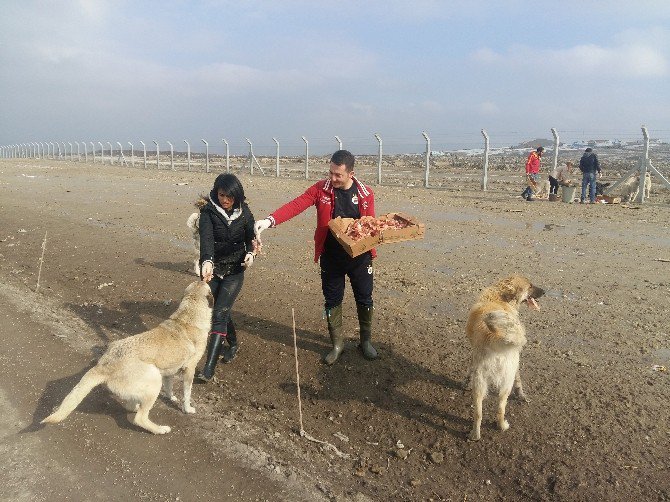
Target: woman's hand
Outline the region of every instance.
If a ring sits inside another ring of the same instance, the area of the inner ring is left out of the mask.
[[[213,277],[213,268],[214,270],[213,263],[210,261],[205,261],[202,265],[202,269],[201,269],[203,280],[206,282],[210,282]]]
[[[254,257],[255,257],[254,253],[250,252],[248,252],[245,257],[243,262],[242,265],[245,269],[251,267],[254,261]]]

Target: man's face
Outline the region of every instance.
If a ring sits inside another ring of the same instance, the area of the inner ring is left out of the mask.
[[[329,176],[334,188],[345,189],[350,188],[353,182],[354,171],[347,172],[346,165],[337,165],[332,162],[331,161],[329,171]]]

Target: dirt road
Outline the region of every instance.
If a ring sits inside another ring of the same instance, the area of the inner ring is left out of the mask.
[[[0,357],[1,451],[7,460],[0,474],[0,498],[9,500],[145,498],[151,500],[191,500],[216,497],[243,500],[570,500],[668,500],[670,496],[669,421],[670,373],[658,370],[670,366],[669,332],[670,268],[670,255],[670,197],[665,192],[641,208],[520,201],[516,185],[483,194],[466,186],[430,191],[415,187],[375,187],[378,213],[403,210],[427,222],[426,240],[382,246],[375,264],[375,338],[382,358],[366,363],[356,349],[355,309],[350,293],[345,300],[345,326],[352,336],[340,363],[326,368],[318,360],[328,347],[317,266],[312,261],[313,210],[265,234],[264,254],[248,273],[233,315],[240,326],[241,349],[236,361],[217,370],[218,382],[194,387],[195,416],[186,416],[167,402],[159,402],[151,413],[157,423],[172,425],[173,433],[158,438],[136,428],[105,389],[96,389],[64,423],[46,428],[38,425],[111,341],[153,327],[172,312],[193,275],[190,238],[185,223],[196,195],[210,188],[214,174],[129,169],[43,160],[1,161],[0,166]],[[492,403],[487,400],[480,443],[465,441],[471,416],[470,399],[460,388],[469,354],[463,331],[468,309],[480,289],[516,271],[548,290],[539,312],[522,311],[530,341],[522,356],[522,372],[531,404],[509,404],[510,429],[502,433],[494,429]],[[307,181],[241,176],[253,212],[258,219],[307,187]],[[340,453],[297,436],[298,421],[290,309],[296,313],[305,430],[314,437],[335,445]],[[35,292],[45,232],[47,236],[39,289]]]

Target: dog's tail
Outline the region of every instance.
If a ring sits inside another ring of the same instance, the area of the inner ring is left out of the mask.
[[[186,223],[188,228],[192,230],[195,234],[198,231],[199,227],[199,221],[200,213],[198,212],[194,212],[188,218]]]
[[[50,415],[41,421],[41,423],[58,423],[65,419],[91,391],[96,386],[106,381],[107,377],[101,373],[98,367],[94,367],[83,376],[79,382],[65,398],[59,407]]]

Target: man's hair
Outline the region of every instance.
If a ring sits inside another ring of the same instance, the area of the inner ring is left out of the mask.
[[[346,171],[349,172],[353,171],[355,160],[354,156],[349,151],[345,150],[337,150],[332,156],[330,162],[338,166],[342,165],[346,165]]]
[[[585,149],[585,152],[592,152],[592,148],[590,147],[589,147]]]
[[[538,153],[542,153],[544,151],[544,147],[540,146],[538,146],[536,150]]]
[[[215,180],[212,192],[212,200],[218,204],[218,192],[221,191],[225,195],[234,199],[234,204],[241,207],[241,205],[245,200],[244,190],[242,185],[238,178],[235,175],[226,173],[218,176]]]

